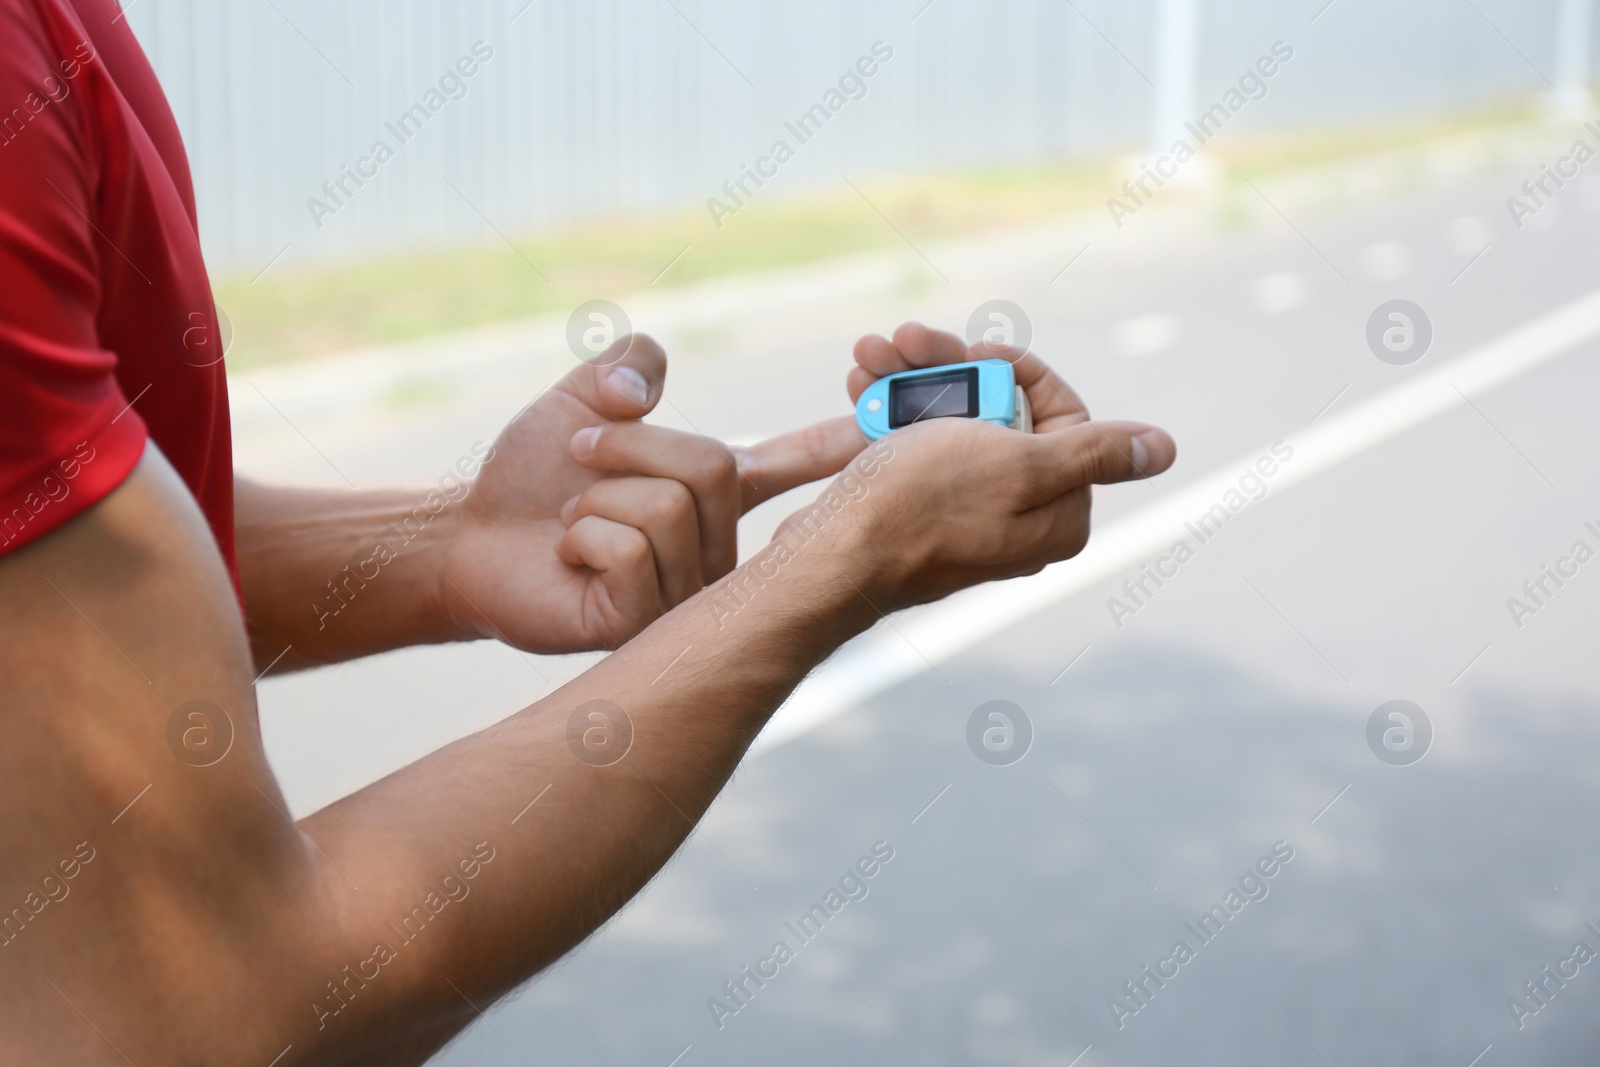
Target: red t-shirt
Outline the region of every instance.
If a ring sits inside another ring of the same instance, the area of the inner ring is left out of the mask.
[[[0,554],[17,550],[80,514],[114,490],[136,465],[149,438],[179,473],[204,511],[237,588],[233,538],[232,460],[225,374],[215,310],[199,243],[192,184],[179,132],[156,77],[114,0],[0,0]]]

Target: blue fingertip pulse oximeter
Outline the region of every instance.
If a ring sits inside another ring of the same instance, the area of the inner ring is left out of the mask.
[[[869,439],[876,440],[904,426],[934,418],[958,417],[973,418],[1028,432],[1032,431],[1031,410],[1025,393],[1016,383],[1012,365],[1002,358],[924,368],[892,374],[871,384],[857,401],[856,417],[859,428]]]

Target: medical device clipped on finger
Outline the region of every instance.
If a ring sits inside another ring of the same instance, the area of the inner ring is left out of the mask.
[[[972,418],[1032,433],[1031,409],[1025,392],[1017,385],[1012,365],[1001,358],[924,368],[889,375],[871,384],[857,401],[856,416],[858,426],[869,439],[876,440],[897,429],[928,419],[952,417]]]

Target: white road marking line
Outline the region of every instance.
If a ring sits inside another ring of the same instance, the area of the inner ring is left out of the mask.
[[[768,752],[926,670],[928,662],[946,661],[1036,613],[1070,597],[1168,547],[1181,533],[1184,523],[1216,502],[1268,447],[1262,445],[1190,484],[1095,532],[1088,547],[1075,559],[1053,565],[1034,577],[978,587],[897,617],[898,635],[878,627],[846,645],[792,695],[758,737],[750,752]],[[1503,384],[1600,335],[1600,293],[1600,288],[1506,333],[1434,369],[1285,438],[1294,449],[1293,461],[1280,468],[1273,485],[1280,490],[1309,479]]]

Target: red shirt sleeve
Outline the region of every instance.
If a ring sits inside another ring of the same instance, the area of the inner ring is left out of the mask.
[[[92,47],[63,48],[45,26],[30,0],[0,0],[0,303],[0,554],[15,550],[67,522],[109,494],[127,476],[142,455],[147,428],[117,383],[117,355],[101,346],[98,318],[102,305],[100,258],[116,252],[95,228],[98,166],[95,142],[78,84]]]

